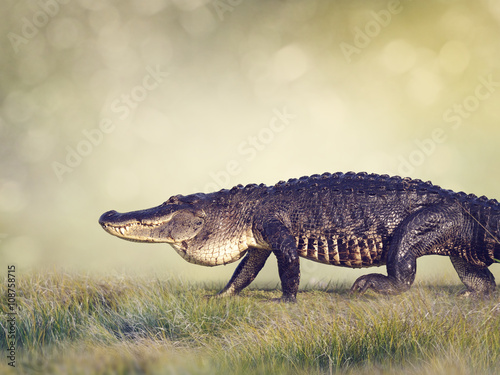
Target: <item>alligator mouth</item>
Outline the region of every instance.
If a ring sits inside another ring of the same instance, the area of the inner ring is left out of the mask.
[[[140,242],[166,242],[166,238],[158,234],[162,232],[161,226],[165,224],[171,219],[171,215],[163,216],[153,219],[144,219],[138,220],[129,216],[129,214],[121,214],[114,211],[109,211],[100,216],[99,223],[105,231],[117,237],[131,241]]]
[[[140,224],[138,223],[132,223],[125,225],[119,226],[106,223],[100,225],[107,231],[107,232],[121,236],[125,236],[130,230],[132,228]]]
[[[133,222],[121,225],[108,223],[101,223],[101,225],[104,229],[108,229],[108,228],[120,233],[123,235],[127,232],[133,228],[137,227],[146,228],[153,228],[157,227],[166,223],[166,221],[160,221],[152,223]]]

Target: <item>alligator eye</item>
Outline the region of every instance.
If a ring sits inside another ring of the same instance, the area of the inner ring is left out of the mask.
[[[178,204],[179,202],[179,196],[177,195],[178,196],[173,196],[169,198],[166,202],[164,202],[162,206],[164,205],[173,204]]]

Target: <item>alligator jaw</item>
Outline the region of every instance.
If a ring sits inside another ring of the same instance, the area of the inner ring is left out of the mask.
[[[152,218],[144,219],[137,219],[143,211],[138,211],[126,213],[119,213],[115,211],[108,211],[99,217],[99,223],[106,232],[123,239],[136,242],[151,242],[155,243],[162,242],[172,243],[174,241],[164,234],[163,233],[162,227],[171,220],[172,214],[168,215],[163,215]]]

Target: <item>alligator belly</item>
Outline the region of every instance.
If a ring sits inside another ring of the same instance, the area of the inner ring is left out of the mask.
[[[383,241],[381,236],[371,236],[361,237],[334,235],[321,235],[317,236],[310,234],[305,234],[296,237],[298,252],[299,256],[322,263],[354,268],[358,268],[383,265],[385,262],[383,258]]]

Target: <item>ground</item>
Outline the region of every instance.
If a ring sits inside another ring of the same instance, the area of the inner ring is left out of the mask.
[[[500,305],[498,292],[489,300],[475,300],[455,297],[463,286],[439,280],[419,283],[404,295],[387,297],[371,294],[360,297],[349,296],[349,284],[313,286],[299,292],[297,304],[274,303],[269,300],[280,296],[280,290],[256,285],[245,290],[241,296],[224,299],[205,298],[220,289],[222,285],[197,284],[173,278],[157,278],[68,274],[62,273],[36,273],[17,279],[16,298],[19,308],[16,320],[17,344],[15,350],[16,368],[10,367],[4,353],[0,362],[0,374],[213,374],[262,373],[285,374],[375,373],[444,374],[497,374],[500,367]],[[4,280],[0,286],[0,321],[5,328],[8,315],[7,286]],[[6,335],[0,337],[1,352],[6,353]]]

